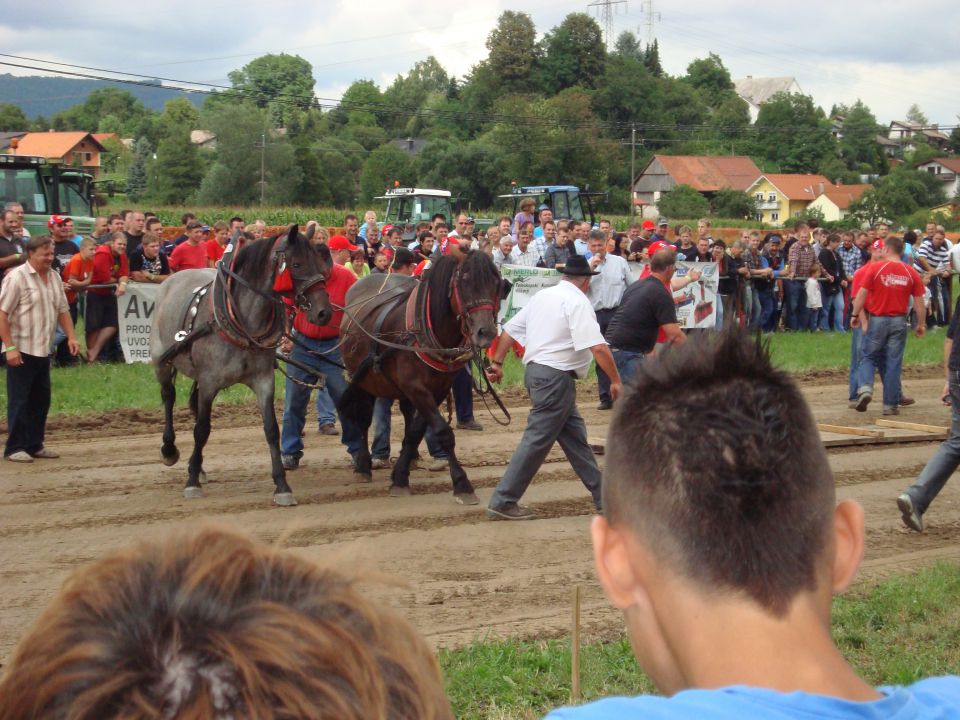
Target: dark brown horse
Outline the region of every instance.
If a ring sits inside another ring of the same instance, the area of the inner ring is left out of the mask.
[[[348,371],[352,374],[352,386],[341,402],[340,413],[348,413],[364,431],[363,449],[356,460],[356,472],[369,476],[372,468],[367,439],[372,418],[374,397],[398,399],[406,423],[401,452],[391,474],[391,496],[409,495],[409,469],[428,425],[433,429],[442,448],[447,452],[455,500],[466,505],[478,503],[473,487],[456,457],[454,434],[437,407],[448,394],[456,374],[474,354],[490,346],[497,334],[496,320],[501,288],[500,275],[488,254],[470,251],[461,257],[445,256],[434,263],[420,281],[404,275],[372,275],[357,282],[349,291],[341,332],[341,353]]]
[[[296,505],[281,462],[278,425],[274,407],[276,349],[286,328],[286,304],[274,287],[277,276],[288,270],[293,288],[287,295],[312,324],[323,325],[329,322],[333,314],[324,285],[333,264],[328,248],[312,246],[309,236],[300,235],[297,225],[291,225],[286,235],[252,242],[239,249],[231,269],[221,264],[217,269],[183,270],[165,281],[158,292],[150,349],[166,413],[161,452],[165,465],[174,465],[179,458],[173,425],[173,407],[176,394],[175,381],[178,371],[194,380],[189,403],[195,418],[193,452],[190,459],[184,498],[201,498],[202,454],[210,432],[210,412],[215,395],[221,390],[239,382],[249,386],[256,395],[271,456],[276,505]]]

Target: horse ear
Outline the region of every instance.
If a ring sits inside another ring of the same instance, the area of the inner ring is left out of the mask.
[[[316,232],[318,225],[316,222],[311,222],[307,224],[305,236],[308,241],[312,240]]]
[[[295,223],[290,225],[287,236],[287,244],[291,246],[295,245],[299,237],[299,226]]]

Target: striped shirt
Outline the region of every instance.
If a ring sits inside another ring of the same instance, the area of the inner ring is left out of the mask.
[[[931,271],[935,271],[942,265],[948,264],[949,258],[949,250],[945,242],[942,243],[939,249],[934,247],[932,240],[926,237],[922,242],[917,253],[917,257],[923,257],[926,261]],[[914,268],[919,272],[926,272],[918,261],[914,261]]]
[[[49,355],[60,313],[67,313],[69,308],[60,276],[52,270],[48,271],[44,280],[28,261],[7,273],[0,289],[0,311],[5,312],[9,320],[12,344],[23,354],[43,358]]]

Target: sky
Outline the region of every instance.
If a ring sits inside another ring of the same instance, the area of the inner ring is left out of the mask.
[[[415,62],[433,54],[451,75],[462,76],[487,55],[484,41],[505,8],[530,14],[541,36],[574,11],[600,15],[583,0],[520,0],[513,4],[498,0],[459,4],[434,0],[321,0],[308,3],[283,0],[255,4],[230,0],[173,0],[131,3],[127,0],[67,0],[57,5],[57,30],[40,5],[0,0],[0,47],[7,54],[186,81],[228,85],[227,74],[262,54],[283,52],[300,55],[313,65],[318,97],[337,99],[355,79],[371,79],[384,90],[398,74],[405,74]],[[713,52],[721,57],[734,78],[794,76],[802,90],[828,112],[833,104],[864,100],[882,124],[903,117],[915,102],[931,122],[950,127],[959,124],[960,100],[955,84],[960,75],[960,24],[955,0],[918,0],[909,4],[887,0],[809,0],[805,3],[746,0],[627,0],[611,7],[613,38],[626,29],[647,40],[646,10],[653,6],[653,33],[659,42],[664,70],[681,76],[690,61]],[[0,64],[0,73],[33,74],[37,72]],[[30,61],[0,57],[0,61],[36,65]]]

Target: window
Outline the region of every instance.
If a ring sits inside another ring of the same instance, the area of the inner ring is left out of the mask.
[[[777,194],[772,192],[768,194],[768,201],[773,203],[777,202]]]
[[[764,197],[764,196],[763,192],[756,192],[755,197],[756,201],[761,202],[763,201]]]
[[[772,212],[770,218],[772,223],[773,222],[778,222],[779,220],[779,213],[777,212]]]
[[[85,161],[90,162],[92,159],[92,153],[90,152],[86,152],[85,151],[84,156]]]

